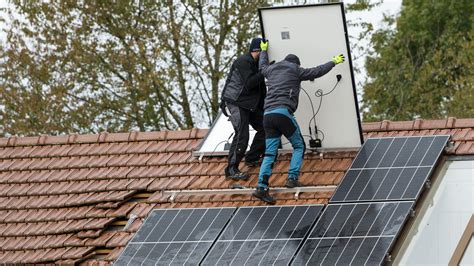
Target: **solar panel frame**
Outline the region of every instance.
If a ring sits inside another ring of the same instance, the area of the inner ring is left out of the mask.
[[[205,256],[214,242],[218,237],[229,221],[237,208],[233,207],[225,207],[221,208],[185,208],[163,209],[155,209],[148,215],[143,224],[117,260],[113,265],[132,265],[138,263],[160,263],[172,264],[179,260],[179,264],[194,265],[199,263]],[[180,236],[182,229],[187,225],[191,225],[192,229],[187,236]],[[173,223],[178,216],[180,212],[184,212],[185,220],[178,223]],[[169,231],[168,229],[176,224],[178,229]],[[163,220],[166,228],[158,228]],[[187,253],[186,259],[177,255]],[[176,240],[179,237],[187,237],[184,239]],[[168,214],[170,213],[174,214],[171,218]],[[212,221],[208,222],[207,218],[212,219]],[[197,222],[192,220],[197,217]],[[197,210],[197,216],[193,216]],[[158,236],[152,236],[154,232]],[[201,227],[206,224],[208,227]],[[193,237],[194,240],[189,239]]]
[[[413,207],[414,201],[393,201],[391,202],[340,203],[336,204],[329,204],[319,218],[312,230],[291,262],[292,265],[311,264],[335,265],[363,264],[370,262],[369,264],[382,264],[386,255],[391,249],[401,230],[406,222]],[[361,209],[362,213],[353,214],[357,207]],[[365,222],[372,221],[369,227]],[[365,259],[362,264],[357,260]],[[348,251],[349,248],[352,244],[352,251]],[[364,229],[364,226],[366,231],[357,229]],[[311,255],[306,251],[311,251]],[[369,251],[367,254],[363,251]],[[377,212],[373,212],[374,208]],[[341,212],[344,207],[345,210]]]
[[[276,264],[282,264],[287,265],[293,257],[323,210],[324,205],[316,205],[273,206],[240,207],[236,212],[224,230],[202,262],[202,265],[213,265],[222,263],[232,265]],[[259,214],[254,225],[246,235],[240,234],[242,228],[246,227],[248,219],[256,209]],[[270,222],[266,226],[256,230],[269,209],[274,213],[269,213],[266,217],[272,217]],[[294,233],[303,226],[305,227],[302,232]],[[286,236],[283,232],[283,230],[289,230]],[[233,224],[240,225],[237,229]],[[269,230],[273,230],[278,232],[269,232]],[[281,217],[286,217],[283,222]],[[291,207],[291,211],[288,215],[288,213]],[[257,232],[263,230],[265,232]]]
[[[355,158],[329,202],[332,203],[355,202],[366,202],[396,200],[416,200],[420,195],[426,182],[433,171],[450,137],[449,135],[436,135],[434,136],[418,136],[396,137],[369,138],[359,152]],[[387,188],[388,185],[392,190],[386,191],[386,195],[380,194],[379,190]],[[373,192],[368,191],[374,184],[378,185]],[[381,155],[377,152],[378,147],[386,152]],[[399,182],[406,182],[406,187],[402,188]],[[411,175],[405,175],[411,171],[411,169],[415,169]],[[391,192],[397,186],[399,190]],[[426,141],[431,141],[428,147]],[[396,143],[395,149],[391,146]],[[386,165],[389,160],[391,165]],[[404,190],[400,195],[400,189]],[[356,198],[352,197],[355,195],[359,196]],[[404,143],[400,146],[401,140]],[[397,172],[398,176],[393,177]],[[348,198],[349,194],[354,195]],[[414,141],[417,145],[412,145]],[[384,146],[379,146],[381,142]]]

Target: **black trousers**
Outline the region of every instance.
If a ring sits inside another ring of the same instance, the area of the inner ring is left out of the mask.
[[[251,111],[232,104],[226,104],[231,114],[230,119],[234,129],[234,136],[230,147],[228,161],[228,170],[237,170],[240,162],[244,156],[246,161],[250,162],[259,160],[262,156],[265,150],[265,134],[263,124],[263,110],[257,110],[251,113]],[[251,125],[253,129],[257,131],[249,150],[246,154],[246,152],[249,140],[249,125]]]

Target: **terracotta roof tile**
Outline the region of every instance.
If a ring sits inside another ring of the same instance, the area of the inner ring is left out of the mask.
[[[110,148],[107,152],[107,154],[124,154],[128,153],[128,150],[135,144],[133,143],[113,143]]]
[[[154,143],[152,142],[136,142],[134,146],[133,144],[127,152],[130,153],[146,153],[148,148]]]
[[[158,178],[154,179],[150,185],[148,186],[148,190],[151,191],[155,191],[164,189],[168,187],[168,183],[169,184],[175,179],[169,178],[164,177],[162,178]]]
[[[104,140],[102,141],[113,142],[124,142],[129,141],[130,136],[130,132],[126,132],[114,133],[103,132],[102,135]]]
[[[474,142],[461,142],[456,150],[456,154],[462,155],[465,154],[473,154],[474,152]]]
[[[34,150],[27,156],[25,157],[31,157],[35,158],[42,157],[47,157],[51,156],[49,155],[56,147],[52,145],[48,145],[46,146],[36,146]]]
[[[69,152],[75,148],[74,145],[54,145],[54,149],[51,150],[48,155],[51,156],[68,156]]]
[[[474,128],[474,119],[472,118],[467,118],[463,119],[456,119],[454,123],[454,127],[459,128]]]
[[[31,156],[31,153],[33,153],[35,149],[40,148],[37,146],[26,146],[24,147],[20,147],[16,148],[14,152],[10,154],[9,158],[26,158]],[[18,139],[23,139],[21,138],[20,138]]]
[[[43,139],[43,144],[64,144],[68,142],[69,136],[70,135],[60,135],[56,136],[45,136]]]
[[[188,139],[190,135],[191,131],[189,130],[179,130],[177,131],[168,131],[167,138],[167,140],[173,140]]]
[[[193,128],[190,133],[190,136],[188,136],[192,139],[200,139],[204,137],[208,132],[208,129],[205,129]]]
[[[107,189],[110,190],[121,190],[128,189],[127,187],[134,181],[131,179],[122,179],[120,180],[109,180],[107,184]]]
[[[131,159],[126,163],[126,165],[131,166],[139,165],[143,165],[155,155],[151,154],[134,154]]]
[[[132,154],[128,154],[130,155],[115,155],[110,157],[112,158],[108,161],[107,166],[122,166],[126,165],[128,161],[132,159],[134,155]]]
[[[153,179],[147,179],[143,178],[141,179],[131,179],[131,181],[126,187],[127,189],[132,190],[146,190],[151,183],[153,182]]]
[[[31,164],[32,164],[34,160],[32,159],[17,159],[11,166],[10,164],[9,170],[14,170],[12,171],[19,170],[28,169]]]
[[[108,254],[105,258],[106,260],[111,261],[115,261],[119,256],[122,252],[124,248],[120,247],[115,248],[110,254]]]
[[[127,177],[127,175],[135,168],[133,167],[113,167],[111,171],[107,173],[107,178],[118,179]]]
[[[162,131],[158,132],[139,132],[137,136],[137,141],[150,140],[165,140],[168,132],[166,131]]]
[[[4,159],[6,160],[1,160],[0,163],[0,171],[5,171],[9,170],[9,167],[15,163],[15,160],[11,159]]]
[[[107,242],[105,246],[109,248],[114,247],[124,247],[133,236],[134,235],[128,232],[118,232],[112,235],[112,236]]]
[[[153,154],[153,156],[148,160],[146,164],[149,165],[161,165],[166,164],[169,159],[173,156],[173,153],[160,153],[158,154]]]

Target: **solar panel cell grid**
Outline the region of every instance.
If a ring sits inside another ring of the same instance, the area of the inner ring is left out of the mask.
[[[426,137],[384,138],[368,139],[355,159],[330,201],[331,203],[377,201],[398,200],[416,200],[421,192],[424,184],[429,177],[439,157],[450,136],[431,136]]]
[[[209,209],[176,209],[154,210],[118,259],[115,265],[132,265],[141,264],[145,265],[154,264],[177,264],[196,265],[201,261],[235,210],[235,208],[213,208]]]
[[[330,265],[365,264],[363,263],[380,265],[383,261],[392,243],[408,216],[414,202],[404,201],[406,202],[366,203],[338,204],[330,204],[319,219],[312,231],[293,261],[293,265],[311,265],[315,264]]]
[[[220,264],[231,265],[247,265],[266,264],[287,265],[315,221],[323,207],[322,205],[315,205],[311,206],[283,206],[261,207],[243,207],[238,210],[205,259],[203,265],[216,265]]]

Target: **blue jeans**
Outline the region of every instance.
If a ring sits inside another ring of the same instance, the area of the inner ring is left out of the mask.
[[[272,169],[278,153],[278,148],[280,144],[280,137],[283,135],[289,140],[293,148],[293,152],[288,173],[288,179],[297,179],[299,175],[305,150],[305,144],[300,129],[294,116],[285,108],[278,108],[264,113],[264,117],[263,121],[266,139],[265,137],[266,148],[264,158],[260,169],[258,187],[263,188],[267,188],[269,179],[272,173]]]

